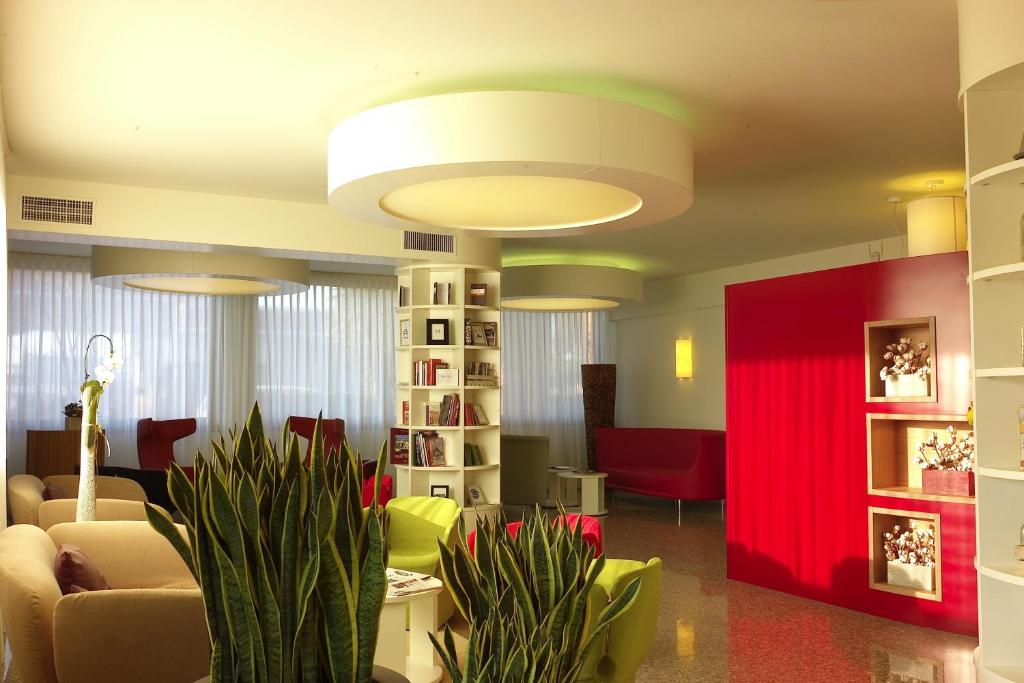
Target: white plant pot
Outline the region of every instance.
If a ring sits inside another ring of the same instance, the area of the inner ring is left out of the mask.
[[[887,582],[891,585],[930,592],[934,591],[934,568],[921,565],[912,565],[890,560],[887,564]]]
[[[930,392],[930,386],[927,378],[921,378],[915,374],[913,375],[902,375],[890,376],[885,379],[885,397],[915,397],[928,396]]]

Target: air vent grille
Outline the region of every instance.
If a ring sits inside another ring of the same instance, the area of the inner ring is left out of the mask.
[[[94,202],[90,200],[85,200],[36,196],[22,196],[22,207],[21,216],[22,220],[68,224],[92,225]]]
[[[424,251],[438,253],[455,254],[455,240],[453,235],[449,235],[411,231],[406,230],[403,234],[403,245],[405,250]]]

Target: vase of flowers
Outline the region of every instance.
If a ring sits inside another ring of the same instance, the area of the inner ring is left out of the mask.
[[[96,496],[95,492],[97,463],[96,455],[98,440],[102,434],[102,428],[98,421],[98,414],[101,397],[106,387],[113,381],[116,370],[122,367],[124,361],[115,349],[112,340],[107,335],[97,334],[90,338],[83,355],[84,381],[81,387],[82,400],[79,489],[76,510],[76,521],[95,521]],[[88,367],[89,350],[96,339],[105,339],[109,346],[109,352],[90,375]]]
[[[933,527],[929,524],[911,519],[908,529],[904,529],[898,524],[894,526],[893,531],[883,533],[883,546],[887,561],[887,582],[891,585],[931,592],[935,590],[935,537]]]
[[[930,374],[932,370],[932,360],[927,342],[914,343],[911,337],[902,337],[895,343],[887,345],[883,358],[886,362],[878,374],[885,384],[885,397],[915,397],[928,396],[930,392]]]
[[[940,442],[938,434],[933,432],[927,440],[918,446],[918,453],[915,457],[916,464],[922,468],[922,489],[925,494],[963,496],[973,496],[975,491],[975,481],[973,469],[975,458],[975,447],[973,431],[962,435],[951,424],[946,430],[948,441]]]

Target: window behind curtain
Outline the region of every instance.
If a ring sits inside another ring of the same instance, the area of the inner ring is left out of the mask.
[[[108,333],[124,351],[125,365],[103,396],[100,419],[107,428],[111,444],[111,465],[137,466],[136,421],[144,416],[159,419],[197,417],[198,433],[176,445],[176,458],[188,463],[197,448],[205,449],[209,438],[243,420],[254,398],[259,398],[273,435],[289,414],[344,417],[354,444],[372,454],[384,438],[394,411],[393,277],[319,275],[307,294],[267,298],[186,296],[93,286],[87,258],[12,253],[9,265],[9,382],[8,459],[10,472],[24,471],[26,429],[63,429],[63,405],[78,400],[83,374],[81,356],[87,339],[94,333]],[[89,362],[93,367],[107,349],[102,343]]]
[[[606,312],[532,312],[507,310],[502,312],[502,432],[510,434],[545,435],[550,437],[550,463],[586,468],[581,372],[581,364],[613,362],[610,319]]]

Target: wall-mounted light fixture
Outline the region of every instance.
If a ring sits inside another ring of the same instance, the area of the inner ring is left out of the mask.
[[[675,357],[676,379],[692,379],[693,375],[692,339],[677,339],[675,342]]]

